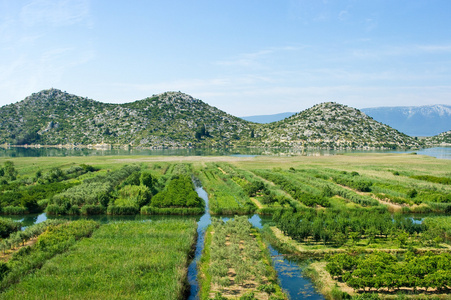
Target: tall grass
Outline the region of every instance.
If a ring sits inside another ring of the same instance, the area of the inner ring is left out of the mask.
[[[27,276],[22,282],[8,290],[5,294],[0,296],[4,299],[37,299],[43,297],[57,299],[182,299],[186,288],[186,275],[189,256],[195,239],[197,224],[193,221],[168,220],[153,222],[120,222],[103,225],[89,239],[85,239],[76,244],[70,251],[49,261],[38,271],[32,276]]]

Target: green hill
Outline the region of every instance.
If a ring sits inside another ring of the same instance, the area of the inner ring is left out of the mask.
[[[434,146],[450,146],[451,144],[451,130],[444,132],[439,134],[435,136],[425,138],[424,141],[427,145]]]
[[[311,108],[280,121],[263,125],[255,132],[261,142],[267,145],[280,146],[339,148],[346,148],[353,147],[364,148],[383,147],[387,148],[410,147],[414,147],[419,146],[416,140],[388,126],[374,120],[358,110],[350,107],[332,102],[317,104]]]
[[[167,92],[141,100],[123,104],[108,104],[66,93],[56,89],[51,89],[35,93],[21,101],[0,108],[0,144],[24,145],[29,144],[54,145],[64,144],[79,145],[99,144],[128,145],[135,147],[198,147],[202,146],[217,147],[242,146],[267,147],[311,147],[334,148],[375,148],[418,147],[416,140],[372,119],[356,109],[335,103],[322,103],[284,120],[267,124],[258,124],[246,121],[226,113],[186,94],[179,92]]]
[[[168,92],[149,98],[125,104],[108,104],[76,96],[54,89],[50,89],[35,93],[19,102],[0,108],[0,143],[23,144],[44,144],[48,145],[63,144],[97,144],[102,143],[149,147],[181,147],[201,145],[228,145],[240,139],[241,136],[250,134],[251,123],[230,115],[222,111],[188,95],[177,92]]]

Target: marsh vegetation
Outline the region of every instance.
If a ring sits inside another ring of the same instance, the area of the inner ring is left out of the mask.
[[[424,297],[440,297],[449,292],[450,282],[448,271],[451,229],[449,215],[451,204],[451,162],[413,155],[375,154],[371,155],[342,155],[330,157],[202,157],[197,158],[117,157],[10,158],[1,160],[0,205],[4,218],[0,219],[2,262],[0,266],[2,297],[15,298],[25,294],[34,299],[46,284],[54,289],[45,292],[54,296],[104,297],[145,298],[153,288],[157,299],[182,299],[186,290],[186,269],[194,242],[196,225],[194,221],[128,222],[103,225],[90,221],[47,221],[21,230],[21,224],[6,218],[11,214],[23,214],[46,211],[47,215],[71,215],[202,214],[206,206],[194,191],[193,181],[202,185],[209,195],[209,209],[212,214],[234,217],[227,222],[216,220],[207,232],[200,273],[202,277],[202,297],[244,297],[261,299],[283,297],[260,233],[237,215],[264,214],[273,219],[271,226],[264,229],[264,239],[276,243],[288,253],[301,257],[312,255],[318,259],[317,270],[329,274],[332,286],[326,294],[332,297],[360,297],[378,292],[379,297],[393,297],[399,293]],[[111,273],[101,275],[119,288],[107,288],[108,282],[96,278],[95,264],[94,253],[102,255],[98,268],[105,262],[112,265]],[[63,294],[75,269],[81,274],[75,281],[80,289]],[[123,279],[128,288],[120,284],[118,275],[122,266],[130,266],[127,279]],[[426,264],[428,272],[419,274],[412,266]],[[167,275],[158,279],[149,273],[157,269]],[[343,261],[345,255],[354,258],[352,262]],[[399,279],[400,274],[409,274],[403,279]],[[107,249],[116,249],[117,256]],[[161,282],[174,284],[169,287]],[[157,249],[172,249],[164,252]]]

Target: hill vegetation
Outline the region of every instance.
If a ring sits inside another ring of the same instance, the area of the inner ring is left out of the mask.
[[[424,141],[427,145],[433,145],[446,146],[450,146],[451,144],[451,130],[444,132],[435,136],[426,138]]]
[[[381,147],[392,148],[418,146],[418,142],[414,139],[388,126],[374,120],[358,110],[347,106],[332,102],[327,102],[316,105],[291,117],[278,122],[263,125],[256,130],[256,134],[264,144],[274,146],[278,145],[283,146],[316,146],[328,148],[348,148],[353,147],[366,148]]]
[[[228,114],[186,94],[179,92],[167,92],[141,100],[123,104],[108,104],[66,93],[56,89],[49,89],[34,94],[17,103],[0,107],[0,144],[25,145],[66,145],[70,147],[78,146],[97,145],[108,147],[112,145],[151,148],[186,147],[221,147],[242,146],[265,147],[311,147],[334,148],[378,148],[419,147],[418,141],[387,126],[377,122],[356,109],[331,102],[320,104],[281,121],[267,124],[252,123]]]

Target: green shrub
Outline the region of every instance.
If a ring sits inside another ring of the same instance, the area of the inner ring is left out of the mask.
[[[146,215],[200,215],[204,213],[205,211],[203,207],[178,207],[162,208],[147,206],[145,206],[140,209],[141,214]]]
[[[1,238],[5,238],[9,236],[11,233],[16,232],[20,230],[22,225],[20,222],[13,221],[12,219],[6,218],[0,218],[0,236]]]
[[[2,213],[8,215],[22,215],[28,213],[28,211],[26,207],[16,206],[7,206],[2,208]]]
[[[70,215],[78,215],[80,214],[80,210],[78,206],[74,205],[73,205],[67,210],[67,214]]]
[[[45,211],[47,215],[59,215],[66,214],[67,210],[65,206],[61,206],[54,204],[50,204],[46,207]]]
[[[105,208],[101,205],[85,205],[81,207],[81,214],[86,215],[97,215],[104,214],[105,210]]]

